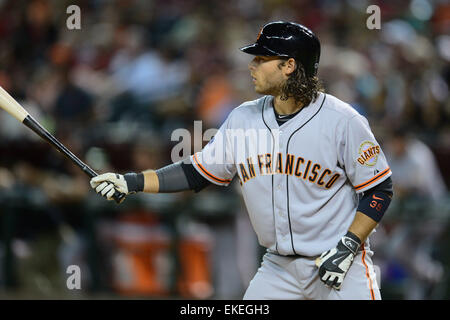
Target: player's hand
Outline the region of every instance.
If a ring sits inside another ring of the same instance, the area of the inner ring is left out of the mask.
[[[347,232],[347,234],[341,238],[336,247],[323,253],[320,257],[316,259],[316,265],[319,269],[319,276],[322,282],[323,282],[328,286],[338,290],[340,289],[345,276],[350,267],[357,252],[361,244],[360,240],[357,236],[350,232]]]
[[[108,200],[114,200],[113,196],[116,190],[121,193],[126,195],[134,193],[138,191],[142,191],[139,185],[138,176],[136,173],[128,173],[124,175],[119,174],[115,173],[106,173],[97,176],[91,179],[90,182],[91,187],[99,194],[104,197]]]

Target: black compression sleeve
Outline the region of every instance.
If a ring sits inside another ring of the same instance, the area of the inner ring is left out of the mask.
[[[195,169],[191,163],[187,164],[181,161],[162,168],[155,171],[158,177],[159,183],[159,193],[166,193],[183,191],[188,190],[193,190],[196,192],[200,191],[211,183],[199,174]]]
[[[158,177],[159,183],[159,188],[158,193],[166,193],[184,191],[190,189],[186,176],[182,170],[180,162],[178,162],[159,169],[155,171]]]
[[[193,191],[198,192],[200,191],[211,184],[213,184],[212,183],[199,174],[197,170],[195,169],[191,163],[187,164],[181,162],[181,166],[186,176],[190,189],[195,190]]]
[[[363,197],[369,195],[374,192],[378,191],[379,192],[383,192],[387,194],[391,197],[392,197],[393,193],[393,186],[391,177],[390,177],[386,179],[386,180],[370,189],[369,188],[366,192],[365,190]]]
[[[379,222],[384,215],[391,201],[393,194],[393,190],[392,181],[390,177],[388,179],[374,187],[364,192],[362,197],[359,202],[357,210],[361,212],[374,220],[374,221]]]

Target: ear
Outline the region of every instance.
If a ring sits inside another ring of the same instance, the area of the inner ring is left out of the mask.
[[[297,64],[294,58],[289,58],[285,63],[285,69],[284,67],[285,73],[286,75],[290,75],[293,71],[294,72],[297,66]]]

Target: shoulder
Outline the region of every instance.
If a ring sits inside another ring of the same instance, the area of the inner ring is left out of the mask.
[[[272,98],[269,96],[264,96],[262,97],[254,100],[248,101],[245,102],[240,105],[232,110],[229,115],[229,119],[231,120],[236,119],[250,119],[257,115],[260,115],[262,111],[264,105],[267,100]],[[247,117],[252,117],[250,118]]]
[[[370,125],[367,119],[356,110],[349,104],[341,100],[330,94],[326,94],[326,99],[323,106],[325,119],[329,129],[334,131],[336,138],[340,139],[346,137],[349,133],[370,131]]]
[[[356,118],[362,117],[351,105],[345,102],[330,94],[325,94],[326,96],[323,107],[324,111],[330,115],[333,119],[340,120],[350,120],[353,118],[358,117]]]

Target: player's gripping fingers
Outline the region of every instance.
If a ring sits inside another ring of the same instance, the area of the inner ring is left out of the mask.
[[[330,273],[330,275],[326,281],[324,281],[325,285],[329,287],[332,287],[336,278],[336,275],[334,275]]]
[[[328,287],[335,288],[339,282],[339,276],[335,274],[331,274],[327,281],[325,283]]]
[[[90,183],[92,188],[96,188],[98,186],[103,182],[112,182],[112,178],[113,180],[115,176],[113,173],[105,173],[92,178],[90,181]]]
[[[114,184],[106,182],[102,182],[95,188],[96,192],[100,194],[102,196],[106,198],[108,199],[106,200],[112,200],[112,197],[114,194],[115,193]]]
[[[95,178],[93,178],[90,180],[90,184],[91,188],[95,189],[102,183],[100,182],[94,182],[93,179]]]
[[[330,273],[327,271],[322,272],[324,273],[319,274],[320,277],[323,282],[326,283],[326,282],[329,278],[330,277]]]
[[[343,280],[343,276],[339,274],[333,272],[327,271],[325,271],[321,277],[322,282],[328,287],[333,288],[339,290],[341,286]]]
[[[116,189],[114,188],[114,184],[113,187],[111,189],[106,195],[107,200],[114,200],[113,197],[114,193],[115,195]]]
[[[337,290],[340,290],[343,280],[341,277],[338,277],[334,284],[331,286]]]
[[[108,186],[108,182],[103,182],[99,184],[95,189],[95,191],[100,194],[102,193],[100,192],[102,192],[104,188]]]
[[[114,184],[110,183],[108,185],[101,190],[101,195],[105,197],[109,200],[114,193],[115,189],[114,188]]]

